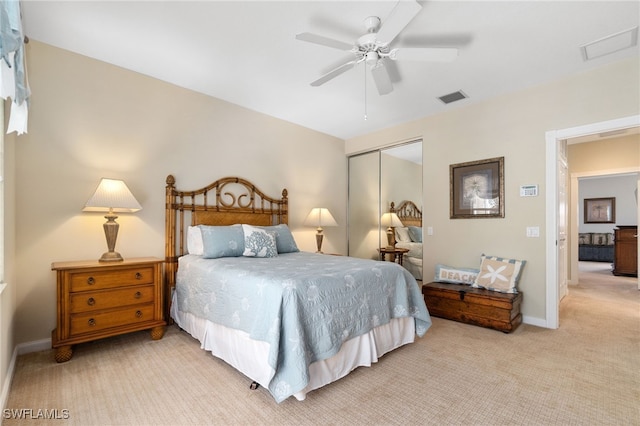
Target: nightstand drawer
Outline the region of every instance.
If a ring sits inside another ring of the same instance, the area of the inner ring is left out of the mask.
[[[154,292],[155,288],[152,284],[147,286],[143,286],[127,287],[118,289],[76,293],[72,294],[70,300],[70,312],[75,313],[84,312],[148,303],[154,301]]]
[[[71,274],[71,292],[85,291],[119,287],[126,285],[154,284],[154,270],[153,266],[146,266],[126,269],[112,270],[88,271],[79,272]]]
[[[71,316],[70,332],[71,336],[86,333],[91,333],[109,328],[135,324],[153,320],[154,304],[147,304],[149,305],[135,306],[125,309],[90,313],[76,314]]]

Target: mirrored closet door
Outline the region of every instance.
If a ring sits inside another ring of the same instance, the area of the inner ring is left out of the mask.
[[[386,228],[381,227],[381,216],[388,211],[392,202],[398,207],[403,201],[411,201],[422,211],[422,141],[418,140],[349,157],[348,244],[348,256],[371,259],[379,259],[378,248],[387,246]]]

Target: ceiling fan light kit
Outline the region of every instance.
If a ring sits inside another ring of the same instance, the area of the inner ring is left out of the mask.
[[[458,54],[458,50],[454,48],[441,48],[433,47],[411,48],[398,47],[391,50],[390,44],[420,11],[422,7],[415,1],[398,1],[388,17],[382,22],[379,17],[371,16],[364,19],[364,26],[367,33],[358,38],[354,45],[311,33],[303,33],[296,35],[296,39],[353,53],[353,59],[330,71],[311,83],[315,87],[322,85],[352,68],[359,63],[365,62],[370,68],[374,82],[380,95],[388,94],[393,91],[393,86],[385,65],[385,59],[396,61],[447,62],[455,60]]]

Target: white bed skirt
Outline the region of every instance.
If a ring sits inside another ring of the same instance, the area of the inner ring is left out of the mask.
[[[248,333],[226,327],[178,310],[176,297],[174,293],[171,310],[171,316],[178,326],[201,342],[201,348],[210,352],[215,356],[223,360],[251,379],[267,389],[275,370],[267,363],[269,347],[269,343],[250,339]],[[313,363],[309,368],[310,381],[307,387],[293,396],[298,400],[304,400],[307,393],[339,379],[345,376],[359,366],[370,366],[386,353],[406,344],[414,342],[415,336],[415,320],[411,317],[394,319],[388,324],[380,326],[367,333],[344,342],[339,352],[331,358]]]

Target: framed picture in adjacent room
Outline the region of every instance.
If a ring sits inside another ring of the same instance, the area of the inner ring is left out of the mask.
[[[609,197],[605,198],[594,198],[584,199],[584,223],[615,223],[615,197]]]

